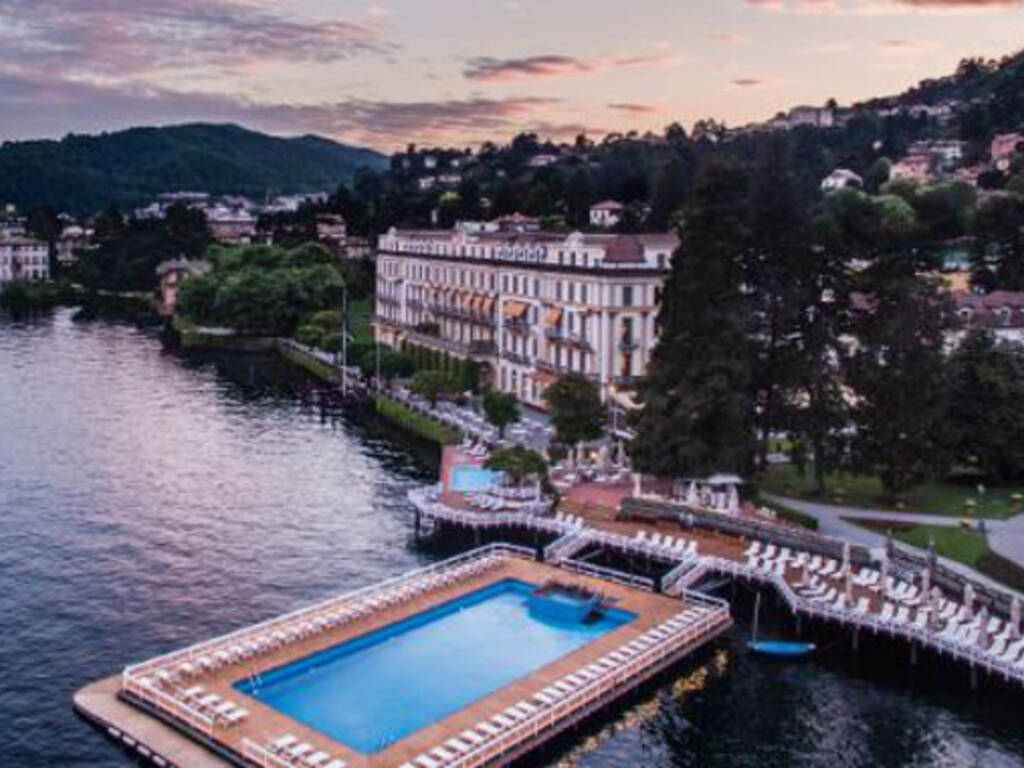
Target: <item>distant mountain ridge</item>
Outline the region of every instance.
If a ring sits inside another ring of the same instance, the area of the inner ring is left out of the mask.
[[[292,138],[275,137],[231,124],[192,123],[165,127],[142,127],[95,135],[70,135],[62,139],[6,142],[0,147],[0,204],[10,202],[25,210],[44,203],[75,214],[93,213],[112,203],[124,207],[146,203],[162,192],[192,190],[261,198],[269,192],[283,194],[324,190],[331,191],[341,182],[350,179],[361,166],[377,170],[386,167],[388,157],[371,149],[349,146],[313,134]]]

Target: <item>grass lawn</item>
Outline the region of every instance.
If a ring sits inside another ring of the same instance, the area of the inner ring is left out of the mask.
[[[888,521],[867,521],[847,518],[846,521],[883,534],[891,530],[893,538],[921,549],[926,549],[930,540],[934,540],[936,553],[940,556],[968,565],[996,581],[1018,590],[1024,589],[1024,569],[995,553],[989,548],[987,540],[976,532],[959,527],[932,526],[908,524],[898,520]]]
[[[893,538],[921,549],[927,549],[930,540],[934,540],[936,553],[941,556],[975,567],[989,550],[986,539],[977,533],[958,526],[934,526],[909,524],[898,521],[869,521],[845,518],[846,521],[881,533],[891,530]]]
[[[374,307],[374,303],[372,298],[349,302],[348,307],[348,313],[350,328],[355,342],[373,343],[373,336],[372,319]]]
[[[940,481],[926,483],[900,495],[901,506],[885,499],[880,482],[875,477],[845,473],[834,473],[826,477],[828,493],[824,501],[865,508],[914,511],[955,516],[965,516],[964,501],[971,497],[976,503],[975,516],[994,518],[1006,518],[1024,512],[1024,508],[1013,509],[1010,497],[1013,493],[1024,493],[1024,486],[1011,486],[986,489],[985,495],[979,495],[975,487]],[[805,477],[801,477],[793,465],[777,465],[769,468],[760,478],[760,489],[766,492],[798,498],[813,499],[813,476],[809,467]]]

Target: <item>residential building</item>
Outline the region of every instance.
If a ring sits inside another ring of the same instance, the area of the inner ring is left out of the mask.
[[[945,167],[952,167],[962,161],[967,142],[956,140],[922,140],[911,143],[908,149],[908,155],[922,155],[934,158],[937,163]]]
[[[979,295],[966,291],[956,291],[949,293],[961,324],[960,328],[950,333],[947,340],[954,347],[972,327],[981,327],[989,329],[997,339],[1019,345],[1024,345],[1024,292],[995,291],[987,295]]]
[[[621,219],[624,208],[624,205],[614,200],[606,200],[591,206],[589,213],[591,226],[606,228],[611,228],[617,225]]]
[[[345,243],[347,236],[347,227],[345,219],[341,215],[324,214],[317,217],[317,230],[319,239],[333,245],[340,247]]]
[[[837,168],[827,177],[821,182],[821,189],[824,191],[832,191],[848,187],[859,189],[863,189],[863,180],[861,176],[850,170],[842,168]]]
[[[25,218],[18,213],[15,205],[8,202],[0,212],[0,237],[9,236],[25,236]]]
[[[72,224],[64,227],[61,235],[56,244],[56,259],[58,264],[65,267],[69,266],[77,261],[77,251],[90,247],[93,234],[93,230],[84,228],[76,224]]]
[[[47,243],[19,234],[0,233],[0,284],[15,280],[29,280],[33,281],[48,280],[50,276],[49,255],[49,247]]]
[[[910,180],[922,184],[931,182],[933,178],[931,158],[927,155],[910,155],[891,165],[890,174],[890,180],[903,179]]]
[[[183,258],[160,262],[155,271],[159,279],[159,289],[160,301],[158,309],[159,314],[168,317],[174,314],[179,290],[183,280],[192,275],[202,275],[210,270],[211,266],[207,261],[191,261]]]
[[[257,218],[243,207],[232,207],[222,204],[206,209],[207,223],[215,239],[224,243],[241,244],[247,244],[252,243],[256,235]]]
[[[602,398],[630,389],[645,373],[658,335],[656,319],[662,288],[678,238],[670,234],[631,235],[484,231],[459,227],[451,231],[388,231],[378,242],[376,336],[379,341],[396,346],[407,341],[481,363],[487,382],[533,406],[544,407],[543,393],[550,384],[569,371],[582,374],[598,384]]]
[[[1024,134],[1017,132],[1012,133],[998,134],[992,140],[990,147],[990,152],[992,164],[1001,170],[1006,170],[1009,166],[1010,157],[1018,151],[1024,141]]]
[[[802,126],[808,126],[822,128],[829,128],[835,126],[835,109],[828,107],[798,106],[793,108],[787,113],[780,113],[766,124],[769,128],[779,130],[788,130]]]
[[[528,160],[527,165],[532,168],[539,168],[548,166],[558,162],[560,156],[552,154],[539,154],[533,156]]]

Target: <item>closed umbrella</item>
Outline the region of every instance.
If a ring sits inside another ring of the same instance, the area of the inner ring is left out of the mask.
[[[931,573],[930,568],[924,568],[921,573],[921,591],[923,595],[927,596],[929,592],[931,583]]]
[[[940,610],[942,595],[941,591],[938,587],[934,587],[931,592],[931,611],[929,615],[929,628],[934,629],[937,623]]]
[[[844,603],[847,608],[853,607],[853,583],[852,576],[848,569],[845,574],[845,580]]]
[[[635,472],[633,474],[633,497],[640,497],[642,493],[642,474]]]
[[[881,556],[879,585],[884,596],[889,590],[888,582],[889,560],[888,554],[886,550]]]
[[[843,543],[842,554],[842,574],[849,574],[851,563],[851,548],[850,543],[847,541]]]
[[[727,511],[734,515],[739,512],[739,495],[736,486],[730,484],[728,494],[728,507]]]
[[[1019,596],[1014,595],[1011,603],[1010,616],[1011,632],[1015,640],[1021,638],[1021,602]]]
[[[978,640],[978,647],[985,648],[989,643],[989,632],[988,628],[989,620],[989,612],[987,606],[982,606],[978,615],[978,620],[980,624],[980,630]]]
[[[966,582],[964,588],[963,601],[968,617],[973,617],[974,611],[975,590],[973,586],[970,582]]]
[[[691,480],[688,485],[686,499],[687,503],[691,505],[697,505],[699,501],[699,497],[696,482]]]

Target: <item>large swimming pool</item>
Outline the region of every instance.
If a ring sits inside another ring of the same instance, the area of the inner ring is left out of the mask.
[[[247,679],[236,683],[234,687],[294,719],[362,753],[373,753],[558,659],[632,620],[635,615],[618,609],[606,610],[600,618],[586,622],[562,621],[529,611],[528,599],[535,586],[516,580],[506,580],[414,616],[266,673],[257,685]]]

